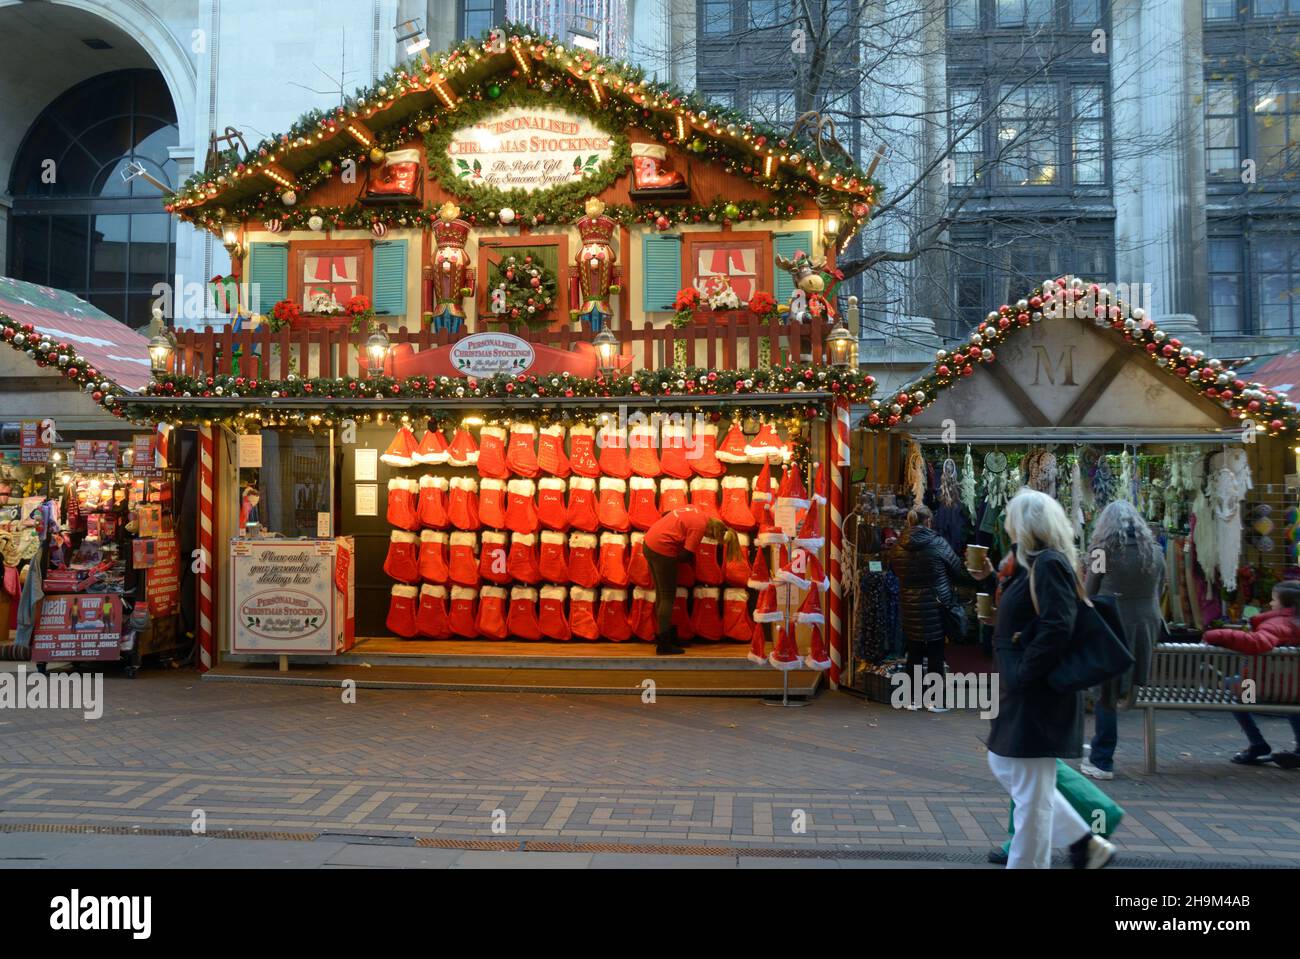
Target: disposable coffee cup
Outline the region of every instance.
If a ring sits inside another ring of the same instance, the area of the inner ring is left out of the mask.
[[[976,596],[977,613],[979,618],[992,618],[994,611],[991,594],[979,592]]]
[[[966,548],[966,565],[968,569],[977,572],[982,571],[989,552],[989,548],[985,546],[975,545],[968,545]]]

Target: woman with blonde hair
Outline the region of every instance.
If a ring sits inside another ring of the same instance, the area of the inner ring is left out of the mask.
[[[1114,848],[1105,840],[1092,835],[1087,823],[1056,792],[1056,759],[1081,756],[1083,713],[1081,693],[1058,693],[1047,684],[1047,677],[1064,656],[1073,638],[1078,600],[1082,594],[1072,527],[1063,509],[1050,495],[1024,488],[1008,503],[1005,530],[1016,545],[1016,570],[1003,591],[997,611],[994,646],[999,673],[999,707],[991,723],[988,760],[990,769],[1014,800],[1014,832],[1007,868],[1050,868],[1052,847],[1069,845],[1078,863],[1096,869],[1110,860]],[[1034,624],[1030,640],[1022,645],[1021,636]]]
[[[1088,595],[1113,597],[1118,617],[1123,629],[1122,639],[1135,658],[1133,669],[1103,685],[1094,709],[1095,733],[1080,768],[1081,773],[1100,780],[1113,780],[1113,759],[1118,737],[1118,703],[1128,695],[1133,685],[1145,683],[1152,649],[1159,640],[1163,624],[1160,602],[1166,572],[1163,552],[1143,517],[1131,503],[1118,499],[1106,506],[1099,515],[1092,534],[1086,559],[1086,591]]]
[[[723,543],[725,560],[730,562],[742,556],[738,535],[719,519],[712,518],[695,506],[685,506],[666,513],[647,530],[643,544],[643,553],[649,566],[655,589],[656,641],[656,655],[683,654],[685,650],[671,620],[677,585],[677,570],[679,562],[693,562],[695,552],[706,537]]]

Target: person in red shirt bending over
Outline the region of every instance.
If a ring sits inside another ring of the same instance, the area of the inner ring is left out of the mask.
[[[1300,581],[1281,581],[1273,589],[1270,609],[1251,618],[1249,630],[1226,628],[1213,629],[1204,633],[1202,641],[1250,655],[1267,653],[1279,646],[1300,645]],[[1247,765],[1256,765],[1272,761],[1283,768],[1292,769],[1300,767],[1300,716],[1293,714],[1288,716],[1296,742],[1292,751],[1273,751],[1263,736],[1252,715],[1247,711],[1232,713],[1248,739],[1249,747],[1232,756],[1232,762]]]
[[[643,544],[643,552],[650,569],[655,588],[656,650],[658,655],[681,654],[685,651],[671,621],[677,585],[677,567],[680,562],[694,562],[694,554],[705,537],[723,542],[726,561],[737,559],[741,556],[738,536],[722,521],[710,518],[697,507],[688,506],[669,511],[647,530]]]

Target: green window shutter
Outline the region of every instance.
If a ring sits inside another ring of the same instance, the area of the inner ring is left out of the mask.
[[[284,243],[269,243],[260,242],[251,244],[249,253],[248,280],[252,288],[250,292],[253,296],[252,311],[267,316],[275,304],[287,297],[288,245]]]
[[[406,310],[406,274],[407,240],[379,242],[373,248],[373,307],[377,314],[405,318]]]
[[[808,231],[794,231],[773,233],[773,255],[774,296],[779,303],[787,304],[795,289],[793,278],[775,262],[775,257],[780,256],[788,260],[792,259],[797,251],[812,253],[812,234]]]
[[[682,253],[681,235],[669,234],[655,234],[643,236],[643,310],[648,311],[671,311],[678,292],[682,287],[681,257]]]

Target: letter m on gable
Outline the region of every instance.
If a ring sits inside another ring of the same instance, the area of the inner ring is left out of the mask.
[[[1064,346],[1055,367],[1045,344],[1034,344],[1035,358],[1035,375],[1032,385],[1039,386],[1041,377],[1044,373],[1050,385],[1057,385],[1057,372],[1063,376],[1059,385],[1070,386],[1078,386],[1074,379],[1073,357],[1075,346],[1071,344]]]

